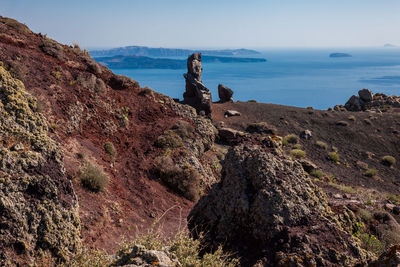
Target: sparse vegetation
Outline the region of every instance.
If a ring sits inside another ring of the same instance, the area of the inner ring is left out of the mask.
[[[290,151],[290,155],[295,158],[297,159],[304,158],[306,156],[306,152],[300,149],[294,149]]]
[[[301,150],[303,148],[301,144],[298,143],[298,144],[293,145],[293,149],[297,149]]]
[[[284,146],[286,146],[290,144],[297,144],[299,141],[299,137],[297,135],[293,134],[289,134],[284,137],[282,142]]]
[[[388,196],[388,200],[389,200],[393,203],[397,205],[400,205],[400,196],[398,195],[390,195]]]
[[[181,166],[175,164],[171,157],[167,156],[162,156],[155,159],[155,171],[163,181],[175,190],[181,193],[188,199],[193,201],[197,201],[199,197],[200,191],[200,184],[201,176],[196,169],[192,166],[188,164]]]
[[[328,183],[328,184],[333,187],[339,190],[344,192],[353,194],[357,192],[353,187],[349,186],[342,185],[331,182]]]
[[[317,141],[316,144],[319,148],[327,150],[329,148],[328,144],[322,141]]]
[[[157,138],[155,145],[161,148],[174,148],[181,147],[183,146],[183,142],[182,139],[175,131],[171,130],[166,130],[162,135]]]
[[[387,156],[382,157],[382,160],[381,161],[383,165],[391,167],[392,166],[396,163],[396,159],[392,156],[387,155]]]
[[[338,153],[334,151],[333,151],[329,153],[328,152],[328,156],[330,160],[336,163],[339,163],[340,159],[340,157]]]
[[[365,209],[361,209],[359,213],[360,218],[365,222],[366,222],[366,223],[371,221],[373,217],[371,213],[367,210]]]
[[[365,176],[369,177],[373,177],[378,174],[378,170],[376,169],[367,169],[364,174]]]
[[[174,238],[169,241],[162,239],[159,233],[151,228],[147,234],[140,236],[132,243],[126,242],[122,244],[117,254],[121,258],[130,253],[131,249],[134,245],[139,245],[149,250],[157,250],[164,251],[167,249],[169,253],[173,254],[176,256],[182,267],[206,266],[219,267],[230,267],[239,266],[239,260],[232,257],[228,254],[223,252],[221,247],[212,253],[208,253],[202,254],[201,240],[196,240],[190,237],[188,233],[184,232],[178,232]]]
[[[363,248],[373,253],[378,256],[382,251],[384,248],[384,244],[374,235],[372,235],[368,233],[362,233],[359,237],[361,241],[362,245]]]
[[[104,145],[105,152],[112,158],[114,158],[116,154],[116,150],[113,144],[114,143],[108,142],[107,141]]]
[[[311,171],[310,174],[312,176],[317,178],[321,178],[325,175],[324,174],[321,170],[317,169],[315,169]]]
[[[108,177],[99,166],[97,166],[89,162],[88,162],[84,164],[84,165],[80,170],[80,180],[83,186],[88,189],[94,192],[98,192],[103,190],[107,184],[108,181]]]

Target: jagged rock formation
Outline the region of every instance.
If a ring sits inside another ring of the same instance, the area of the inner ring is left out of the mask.
[[[212,101],[211,92],[204,85],[201,79],[202,72],[201,59],[201,53],[195,53],[188,57],[187,64],[187,68],[188,72],[184,75],[186,82],[186,90],[184,94],[184,102],[189,104],[196,108],[199,113],[203,113],[210,117],[211,115],[211,107]]]
[[[384,94],[380,93],[373,94],[369,89],[363,89],[358,92],[358,96],[352,95],[350,99],[346,102],[345,107],[348,111],[363,111],[367,110],[376,109],[381,110],[386,109],[389,107],[393,107],[397,108],[400,107],[400,97],[396,96],[388,96]]]
[[[372,267],[396,267],[400,266],[400,245],[395,245],[391,247],[386,251],[387,252],[382,253],[378,259],[372,262],[367,266]]]
[[[47,255],[60,260],[66,260],[80,248],[80,224],[77,201],[71,181],[66,178],[65,172],[62,162],[62,155],[57,143],[47,136],[48,128],[46,119],[38,111],[38,105],[36,99],[26,92],[22,82],[11,77],[10,73],[0,66],[0,195],[0,266],[7,266],[17,264],[25,266],[33,263],[33,259],[42,255]]]
[[[233,91],[233,90],[221,84],[219,84],[218,87],[218,93],[220,100],[219,102],[222,103],[229,102],[233,102],[233,98],[232,97],[234,92]]]
[[[364,258],[364,253],[346,230],[333,217],[323,194],[304,173],[300,163],[286,158],[263,143],[244,143],[230,149],[225,159],[222,172],[223,176],[221,182],[215,185],[212,191],[206,196],[201,199],[188,216],[189,228],[195,237],[201,232],[205,234],[205,245],[211,248],[215,248],[219,245],[223,245],[228,249],[238,252],[244,261],[243,265],[251,265],[257,262],[267,266],[343,266]]]

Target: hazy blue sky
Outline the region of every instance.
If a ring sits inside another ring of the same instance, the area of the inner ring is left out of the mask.
[[[84,47],[104,47],[134,45],[173,47],[302,47],[369,46],[381,46],[385,43],[392,43],[400,45],[400,0],[201,0],[197,1],[185,0],[101,0],[94,1],[82,0],[61,1],[56,0],[1,0],[0,15],[18,19],[36,32],[41,32],[61,42],[71,44],[74,40]]]

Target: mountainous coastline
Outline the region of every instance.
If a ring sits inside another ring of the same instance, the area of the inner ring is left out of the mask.
[[[121,55],[124,56],[133,56],[162,57],[186,57],[193,53],[198,52],[202,53],[203,55],[214,56],[241,56],[258,55],[261,53],[255,50],[243,49],[234,49],[212,50],[200,50],[186,49],[164,48],[154,48],[143,46],[128,46],[124,47],[116,48],[105,50],[91,50],[90,52],[91,56],[96,57],[109,57]]]
[[[100,63],[110,68],[115,69],[186,69],[186,60],[182,60],[165,58],[153,58],[141,56],[120,56],[106,57],[98,57],[94,59]],[[266,62],[267,60],[263,58],[255,58],[233,57],[212,56],[202,55],[202,61],[208,63],[249,63]]]

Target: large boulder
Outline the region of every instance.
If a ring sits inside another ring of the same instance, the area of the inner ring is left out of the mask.
[[[195,53],[188,57],[187,64],[187,72],[184,76],[186,81],[186,90],[184,94],[184,102],[191,105],[196,108],[198,113],[203,113],[211,118],[211,108],[212,100],[211,93],[208,88],[206,88],[201,79],[202,72],[201,59],[201,53]]]
[[[188,216],[189,228],[196,238],[200,233],[204,233],[204,245],[210,249],[215,249],[221,244],[227,249],[238,253],[242,260],[242,264],[251,266],[257,262],[265,266],[345,266],[364,258],[364,254],[352,237],[332,215],[323,194],[304,173],[300,163],[284,157],[266,145],[250,143],[245,143],[230,149],[226,156],[222,172],[223,176],[221,182],[215,185],[209,194],[201,199]]]
[[[218,93],[220,100],[219,102],[222,103],[229,102],[233,102],[233,97],[232,99],[233,94],[233,90],[221,84],[219,84],[218,87]]]
[[[358,94],[361,100],[363,100],[365,102],[371,102],[373,100],[373,96],[372,92],[368,89],[363,89],[358,91]]]
[[[362,103],[360,97],[354,95],[352,96],[351,96],[349,100],[346,102],[345,107],[348,111],[361,111],[362,109]]]

